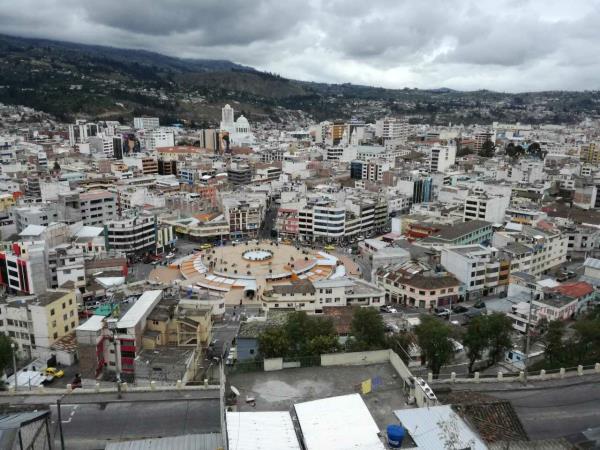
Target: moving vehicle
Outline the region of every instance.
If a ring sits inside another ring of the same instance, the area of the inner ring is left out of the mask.
[[[205,244],[201,244],[199,248],[203,250],[211,249],[213,246],[212,244],[208,243],[203,243]]]
[[[479,301],[473,305],[473,307],[478,309],[482,309],[486,308],[486,306],[485,302],[481,301]]]
[[[397,310],[394,308],[388,305],[383,305],[380,307],[380,311],[386,313],[397,313]]]
[[[323,247],[325,249],[323,250],[329,251],[333,251],[337,248],[333,245],[327,245]]]
[[[456,306],[452,309],[453,313],[460,314],[464,313],[468,311],[468,308],[464,306],[460,305]]]

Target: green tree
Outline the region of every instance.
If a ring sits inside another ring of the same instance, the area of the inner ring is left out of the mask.
[[[311,355],[319,355],[329,353],[334,353],[339,351],[341,347],[338,340],[337,336],[327,335],[319,335],[314,337],[308,342],[307,347],[307,353]]]
[[[53,167],[53,171],[56,172],[60,172],[61,168],[60,164],[59,164],[57,159],[55,159]]]
[[[483,144],[480,152],[480,156],[485,157],[493,157],[495,154],[495,144],[490,140],[486,140]]]
[[[489,340],[487,326],[486,316],[477,316],[469,324],[463,339],[463,344],[466,348],[466,353],[469,363],[468,368],[468,372],[472,374],[474,365],[477,361],[481,360],[488,346]]]
[[[426,315],[422,315],[420,324],[415,329],[415,333],[424,358],[427,366],[436,378],[438,377],[442,367],[452,360],[453,356],[454,348],[450,340],[451,331],[449,326],[436,318]]]
[[[285,356],[289,353],[290,347],[284,328],[279,326],[269,326],[258,336],[259,351],[262,356],[266,358],[279,357]]]
[[[510,143],[506,146],[505,151],[507,155],[508,156],[512,158],[519,158],[525,154],[525,149],[520,145],[515,146],[513,143]]]
[[[506,351],[512,348],[512,340],[511,336],[513,331],[512,322],[507,316],[501,313],[493,313],[493,314],[486,316],[489,340],[488,353],[490,366],[495,364],[504,358]]]
[[[547,368],[553,368],[560,367],[562,363],[566,360],[566,345],[564,341],[565,329],[564,321],[556,320],[548,323],[548,330],[545,334],[543,340],[545,347],[544,357]]]
[[[353,315],[351,326],[352,342],[351,347],[353,350],[360,351],[380,349],[384,348],[386,343],[385,326],[380,313],[375,308],[355,308]]]
[[[5,369],[11,364],[12,360],[13,350],[11,347],[12,340],[7,336],[0,333],[0,374],[4,373]]]

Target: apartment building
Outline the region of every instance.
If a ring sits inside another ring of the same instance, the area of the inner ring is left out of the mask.
[[[26,247],[18,244],[13,244],[11,250],[0,252],[0,284],[6,287],[9,292],[29,294],[40,294],[45,292],[48,286],[47,273],[46,266],[47,262],[44,243],[42,242],[29,243]]]
[[[478,219],[465,222],[460,222],[449,225],[435,226],[427,230],[423,230],[413,236],[417,237],[420,234],[427,236],[417,242],[417,244],[424,247],[439,248],[450,246],[478,244],[485,244],[491,242],[494,232],[491,223]]]
[[[464,221],[477,220],[475,219],[483,220],[494,223],[503,223],[504,221],[506,210],[510,202],[510,197],[499,195],[490,195],[483,193],[479,194],[472,194],[466,197],[464,204],[464,208],[463,215]]]
[[[429,162],[430,172],[445,172],[451,168],[455,163],[457,146],[453,140],[444,145],[437,143],[431,147],[429,155]]]
[[[160,126],[159,117],[134,117],[134,129],[142,129],[149,130],[157,128]]]
[[[148,252],[154,252],[156,248],[156,216],[144,214],[140,215],[133,214],[128,217],[110,220],[104,224],[104,229],[105,243],[107,251],[115,251],[129,256],[130,255]]]
[[[514,253],[519,255],[518,259],[513,259],[511,270],[518,270],[523,272],[527,272],[536,276],[540,275],[552,268],[560,265],[567,261],[568,243],[568,237],[562,233],[557,229],[543,229],[527,226],[523,226],[521,231],[517,231],[505,230],[494,233],[492,243],[496,247],[509,253]]]
[[[157,158],[146,156],[136,156],[134,157],[123,157],[123,163],[127,165],[129,169],[134,168],[140,172],[145,175],[154,174],[159,174]]]
[[[352,179],[359,180],[382,181],[384,172],[389,171],[391,166],[389,162],[385,161],[375,161],[369,162],[356,160],[351,162],[350,167],[350,174]]]
[[[113,136],[94,136],[89,138],[90,152],[93,157],[100,158],[113,158],[115,155],[115,141]]]
[[[175,138],[173,130],[165,128],[153,128],[155,129],[145,131],[144,141],[146,150],[149,151],[153,151],[160,147],[169,147],[175,145]]]
[[[585,162],[597,166],[600,162],[600,144],[597,142],[592,142],[581,146],[580,153],[580,159]]]
[[[249,238],[257,236],[265,214],[266,208],[265,201],[249,198],[248,200],[244,200],[231,197],[225,197],[222,199],[224,215],[229,225],[229,235],[231,239]]]
[[[79,324],[77,298],[74,290],[53,290],[45,293],[26,297],[8,297],[0,303],[0,331],[12,338],[25,357],[38,358],[36,357],[48,358],[52,352],[51,346],[58,340],[74,331]]]
[[[389,140],[406,141],[410,130],[408,119],[404,117],[395,118],[391,117],[387,117],[376,121],[375,126],[375,137],[381,137],[385,141]]]
[[[117,213],[117,197],[115,193],[104,190],[93,190],[79,194],[79,208],[83,224],[87,226],[103,226],[105,222],[113,219]]]
[[[505,292],[509,283],[510,267],[511,261],[506,254],[491,247],[484,247],[480,245],[446,247],[441,250],[441,263],[444,268],[464,284],[467,298],[472,298]]]
[[[231,184],[235,186],[246,185],[250,184],[252,180],[252,171],[250,167],[246,165],[231,165],[227,170],[227,176],[228,180]]]
[[[49,224],[58,220],[58,213],[54,204],[46,203],[48,204],[43,204],[27,206],[19,206],[12,209],[11,214],[16,226],[17,232],[22,232],[28,225],[35,225],[48,226]]]

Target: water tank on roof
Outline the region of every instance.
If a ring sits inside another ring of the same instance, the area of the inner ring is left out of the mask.
[[[401,448],[405,433],[404,428],[400,425],[392,424],[387,426],[387,436],[388,444],[390,448]]]

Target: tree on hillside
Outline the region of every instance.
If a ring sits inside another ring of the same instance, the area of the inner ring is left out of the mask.
[[[385,326],[380,314],[375,308],[356,308],[353,313],[351,328],[352,338],[350,348],[356,351],[360,351],[380,349],[384,348],[386,343]]]
[[[443,366],[452,360],[454,348],[450,340],[451,331],[449,326],[436,318],[426,315],[422,315],[420,324],[415,329],[415,333],[424,358],[427,366],[436,378],[439,376],[440,371]]]
[[[479,155],[483,157],[493,157],[495,154],[495,147],[494,143],[490,140],[486,140],[483,144],[481,149]]]

